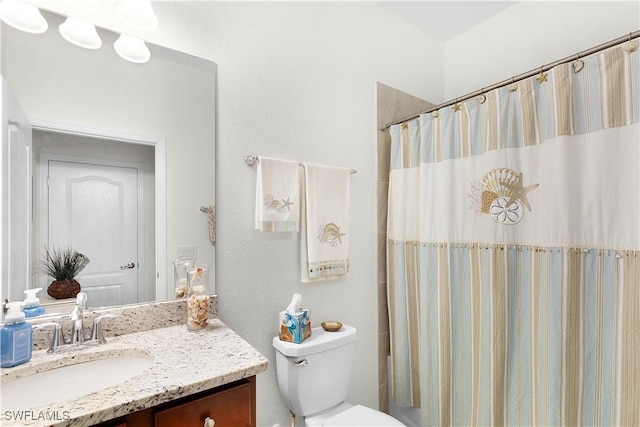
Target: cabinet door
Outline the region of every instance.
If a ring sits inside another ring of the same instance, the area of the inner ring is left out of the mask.
[[[215,427],[253,427],[255,422],[255,416],[253,412],[251,383],[245,383],[229,389],[217,392],[211,395],[156,412],[154,426],[159,427],[204,427],[204,420],[208,417],[215,421]]]

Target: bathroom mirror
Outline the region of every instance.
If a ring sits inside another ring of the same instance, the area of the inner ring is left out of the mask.
[[[43,286],[39,296],[44,305],[61,303],[47,296],[46,288],[52,279],[41,273],[39,266],[45,247],[69,247],[88,256],[92,262],[76,278],[89,296],[88,307],[101,307],[174,298],[173,261],[179,257],[195,257],[215,269],[215,246],[210,231],[210,213],[215,205],[215,96],[216,64],[181,52],[147,43],[152,58],[144,65],[125,61],[116,54],[113,45],[120,35],[98,27],[103,46],[93,51],[67,43],[57,30],[66,17],[43,11],[49,27],[44,34],[26,34],[2,23],[1,50],[3,144],[2,159],[2,299],[23,300],[26,287]]]

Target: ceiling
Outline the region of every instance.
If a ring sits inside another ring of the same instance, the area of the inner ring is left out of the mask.
[[[443,42],[450,40],[491,17],[514,5],[518,1],[440,1],[425,0],[421,1],[381,1],[376,3],[394,13],[433,37]]]

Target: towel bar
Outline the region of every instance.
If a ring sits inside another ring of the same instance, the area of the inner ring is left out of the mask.
[[[247,155],[245,158],[245,162],[247,166],[254,166],[257,162],[259,160],[259,156],[255,155]],[[351,168],[350,173],[353,174],[357,173],[357,170]],[[299,166],[304,166],[303,163],[299,163]]]

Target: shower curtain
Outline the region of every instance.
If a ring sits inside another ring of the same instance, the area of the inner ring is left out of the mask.
[[[390,128],[392,138],[387,230],[388,290],[394,400],[398,405],[421,407],[422,425],[505,425],[519,426],[640,425],[640,96],[639,51],[620,45],[469,100]]]

